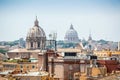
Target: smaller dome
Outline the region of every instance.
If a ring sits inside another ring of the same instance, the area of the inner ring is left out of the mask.
[[[76,29],[75,31],[72,24],[71,23],[70,29],[66,32],[65,37],[66,38],[64,38],[66,42],[76,42],[74,43],[79,42],[79,40],[78,35]]]

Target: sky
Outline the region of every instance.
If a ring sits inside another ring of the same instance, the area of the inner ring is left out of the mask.
[[[87,40],[90,33],[91,33],[91,35],[94,40],[98,40],[103,39],[111,41],[120,41],[120,0],[0,0],[0,41],[11,41],[16,40],[22,37],[25,39],[28,31],[29,31],[29,29],[33,27],[36,16],[37,16],[39,21],[39,25],[42,27],[46,34],[47,38],[50,33],[56,32],[57,34],[57,40],[64,40],[64,37],[66,32],[70,27],[71,24],[73,24],[74,29],[77,31],[79,39],[83,39],[84,38]]]

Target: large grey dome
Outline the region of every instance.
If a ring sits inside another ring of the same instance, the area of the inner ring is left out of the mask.
[[[44,49],[45,47],[46,36],[44,30],[40,27],[38,23],[39,23],[37,19],[37,16],[36,19],[34,23],[34,26],[31,28],[30,29],[27,34],[26,41],[26,48],[29,49]]]
[[[66,33],[64,39],[66,42],[76,42],[74,43],[79,42],[79,40],[78,35],[76,30],[74,30],[72,23],[70,27],[70,28]]]
[[[30,29],[27,34],[27,37],[46,37],[45,34],[45,33],[42,28],[38,25],[38,20],[36,18],[34,25],[34,27],[30,28]]]

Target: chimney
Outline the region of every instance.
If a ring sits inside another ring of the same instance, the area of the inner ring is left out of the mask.
[[[120,40],[118,43],[118,51],[120,51]]]

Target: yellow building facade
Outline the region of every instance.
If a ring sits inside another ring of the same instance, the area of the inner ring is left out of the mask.
[[[111,51],[107,50],[104,50],[100,51],[94,51],[94,56],[95,54],[98,58],[99,59],[106,59],[113,56],[117,56],[117,58],[120,54],[120,51]]]

